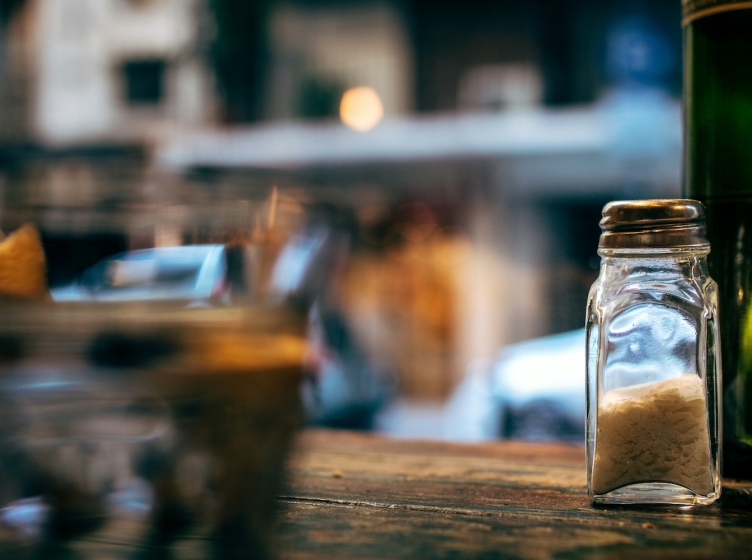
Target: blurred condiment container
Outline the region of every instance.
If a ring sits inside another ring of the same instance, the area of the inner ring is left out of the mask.
[[[300,206],[290,204],[293,216],[282,217],[276,191],[266,200],[217,202],[199,205],[142,205],[65,209],[22,207],[4,208],[0,220],[7,233],[26,219],[39,226],[48,262],[58,262],[49,272],[51,277],[75,276],[45,294],[8,291],[0,303],[0,554],[34,555],[52,545],[65,549],[69,539],[94,533],[164,551],[187,537],[201,557],[265,557],[270,555],[274,500],[283,472],[283,460],[300,419],[299,387],[305,350],[306,302],[296,298],[294,309],[268,286],[275,260],[302,214]],[[34,249],[34,228],[26,225],[0,244],[0,276],[20,281],[41,273],[24,256]],[[103,257],[102,240],[120,239],[127,251]],[[60,274],[60,252],[67,253],[79,269]]]

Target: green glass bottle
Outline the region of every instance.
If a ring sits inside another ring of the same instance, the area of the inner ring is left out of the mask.
[[[710,273],[719,285],[724,402],[724,472],[725,476],[752,477],[752,61],[752,2],[721,0],[683,0],[684,18],[684,99],[685,103],[684,186],[687,197],[701,200],[707,207],[708,236],[711,243],[709,261]]]

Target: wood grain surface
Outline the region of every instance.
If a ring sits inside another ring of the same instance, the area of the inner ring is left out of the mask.
[[[651,559],[752,558],[752,482],[725,480],[722,500],[713,505],[691,509],[669,508],[592,507],[586,493],[584,448],[576,446],[507,442],[473,445],[396,440],[374,435],[341,431],[307,430],[300,435],[290,460],[285,490],[278,500],[275,551],[282,560],[389,559],[489,559],[520,558]],[[226,559],[212,550],[211,536],[195,529],[165,548],[144,545],[144,523],[115,519],[97,532],[34,556],[32,560],[185,560]],[[8,555],[0,548],[0,558],[21,558],[16,554]]]
[[[290,464],[290,473],[278,522],[278,550],[282,559],[385,558],[752,558],[752,483],[726,480],[722,499],[715,505],[688,509],[673,508],[593,507],[586,494],[584,447],[513,442],[472,445],[396,440],[365,434],[308,429],[300,437]]]

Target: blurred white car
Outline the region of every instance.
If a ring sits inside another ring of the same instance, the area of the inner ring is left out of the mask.
[[[164,247],[126,252],[105,259],[88,269],[72,284],[50,290],[54,301],[126,301],[160,299],[206,300],[220,295],[224,287],[226,272],[225,247],[221,245],[188,245],[186,246]]]
[[[514,344],[506,348],[493,360],[476,363],[456,390],[445,410],[445,434],[448,439],[463,441],[479,441],[502,438],[536,441],[554,441],[585,442],[585,408],[586,372],[585,329]]]
[[[331,233],[326,227],[310,227],[292,236],[280,252],[272,268],[269,289],[271,296],[305,308],[310,303],[312,307],[308,337],[317,359],[308,364],[313,374],[303,388],[303,396],[309,422],[333,427],[370,428],[375,413],[392,394],[393,388],[386,374],[371,367],[352,334],[341,311],[320,295],[327,289],[327,272],[332,258]],[[212,305],[229,303],[233,292],[253,292],[246,275],[255,266],[254,253],[239,255],[235,252],[239,247],[226,247],[222,245],[190,245],[131,251],[108,257],[88,269],[70,285],[50,290],[54,301],[106,301],[181,300],[190,305]]]

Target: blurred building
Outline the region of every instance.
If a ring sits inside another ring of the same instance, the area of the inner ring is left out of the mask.
[[[199,126],[211,122],[214,104],[214,88],[200,48],[204,3],[198,0],[31,0],[25,5],[26,29],[35,39],[27,70],[34,116],[34,127],[42,139],[55,142],[90,142],[105,138],[125,141],[142,140],[172,132],[175,127]]]
[[[81,215],[80,209],[95,207],[103,211],[146,197],[152,185],[149,154],[151,147],[182,131],[206,126],[214,122],[217,97],[206,53],[211,30],[207,23],[207,4],[202,0],[25,0],[5,4],[0,43],[5,55],[0,71],[0,94],[4,108],[0,122],[0,204],[36,209],[30,215],[7,217],[1,228],[10,229],[26,218],[41,227],[50,262],[50,281],[55,284],[68,282],[85,268],[103,256],[126,248],[121,224],[112,223],[110,235],[95,242],[70,235]],[[85,262],[71,262],[67,256],[76,242],[98,247]],[[164,184],[157,191],[170,190]]]
[[[124,136],[174,123],[195,126],[214,121],[245,122],[262,120],[336,117],[344,89],[369,85],[380,97],[387,115],[415,111],[494,110],[542,103],[549,106],[588,103],[597,100],[607,88],[630,83],[649,83],[676,95],[680,88],[680,58],[679,5],[667,0],[648,3],[584,0],[538,0],[521,5],[513,2],[396,0],[260,0],[250,3],[239,0],[1,0],[0,45],[3,98],[21,111],[5,111],[4,119],[29,117],[35,133],[49,139],[76,140],[116,132]]]
[[[272,10],[268,27],[270,56],[266,92],[265,117],[273,119],[314,118],[337,117],[342,96],[347,89],[360,86],[370,87],[378,93],[386,115],[401,115],[412,109],[413,101],[412,81],[413,67],[411,43],[402,13],[387,3],[375,2],[346,4],[341,6],[297,6],[293,4],[281,4]]]
[[[3,109],[0,113],[0,144],[25,142],[30,134],[30,89],[29,84],[31,76],[28,66],[29,51],[34,47],[28,28],[28,19],[20,15],[21,1],[9,1],[0,2],[0,105]]]
[[[502,345],[581,326],[588,287],[596,275],[599,208],[609,199],[679,195],[680,174],[680,112],[677,97],[681,82],[679,4],[672,0],[649,2],[578,0],[511,2],[417,0],[0,0],[0,99],[7,110],[0,112],[0,203],[20,199],[63,209],[62,221],[86,204],[112,205],[138,197],[194,203],[229,192],[277,187],[288,196],[349,206],[358,223],[350,226],[352,259],[341,283],[342,304],[369,357],[397,373],[403,391],[417,396],[440,397],[449,393],[474,359],[490,356]],[[51,225],[42,234],[59,256],[70,239],[58,239]],[[104,255],[124,242],[115,233],[102,244]]]

